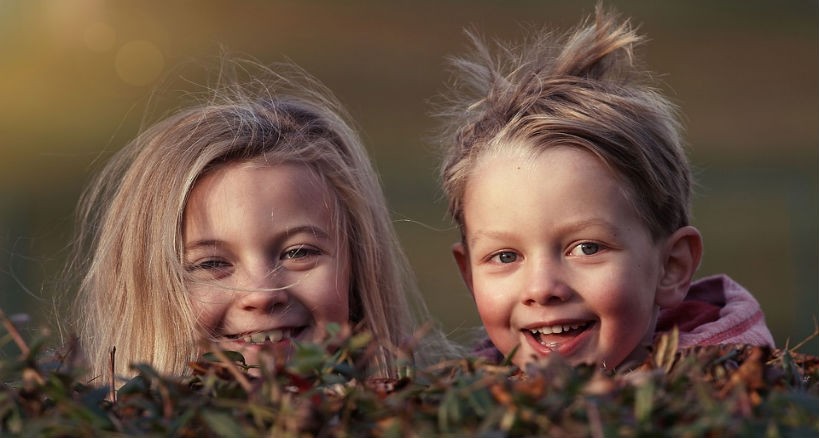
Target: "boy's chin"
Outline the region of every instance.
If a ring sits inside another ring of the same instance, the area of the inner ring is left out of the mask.
[[[639,346],[627,356],[621,360],[615,359],[608,359],[596,357],[576,356],[564,356],[557,352],[544,355],[538,354],[530,354],[527,356],[518,354],[511,362],[522,370],[526,370],[529,365],[535,365],[549,363],[556,361],[565,363],[572,366],[590,365],[598,367],[605,370],[616,371],[625,371],[632,370],[643,364],[650,351],[648,346]]]
[[[616,366],[617,370],[621,370],[626,371],[634,369],[640,366],[644,363],[650,352],[649,345],[638,345],[633,351]]]

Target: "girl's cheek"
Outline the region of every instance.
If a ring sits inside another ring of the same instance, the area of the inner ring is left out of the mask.
[[[225,311],[226,305],[220,305],[219,301],[212,298],[208,299],[207,294],[199,293],[192,293],[190,303],[195,319],[200,328],[211,331],[218,327]]]

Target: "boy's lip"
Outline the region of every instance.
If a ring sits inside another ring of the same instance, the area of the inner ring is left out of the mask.
[[[535,352],[543,356],[556,352],[565,357],[571,356],[584,342],[590,335],[597,322],[591,319],[566,319],[542,323],[528,324],[521,332]]]
[[[563,332],[566,332],[580,328],[583,326],[588,325],[595,321],[592,319],[562,319],[546,322],[541,322],[529,324],[523,327],[523,330],[527,330],[533,332],[538,331],[544,334],[550,334],[554,333],[559,334]]]

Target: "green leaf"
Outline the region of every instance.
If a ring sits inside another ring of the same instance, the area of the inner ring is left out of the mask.
[[[211,410],[202,411],[201,415],[208,427],[216,434],[223,437],[234,437],[247,436],[247,434],[241,426],[235,421],[233,417],[225,413]]]
[[[636,388],[635,393],[634,410],[636,419],[640,423],[645,423],[649,421],[654,407],[654,384],[651,380],[647,380]]]
[[[248,366],[244,357],[240,352],[229,350],[222,351],[229,360],[240,364],[244,367]],[[221,359],[215,354],[211,352],[206,352],[200,357],[205,361],[217,363],[221,362]]]

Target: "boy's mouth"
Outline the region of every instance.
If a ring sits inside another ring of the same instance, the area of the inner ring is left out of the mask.
[[[525,329],[538,343],[553,351],[558,349],[562,343],[582,333],[593,325],[593,321],[586,321],[584,322],[576,322],[565,324],[559,324],[543,326]]]
[[[266,343],[276,343],[288,339],[297,338],[304,331],[305,327],[293,327],[274,329],[262,331],[241,333],[239,334],[225,335],[226,338],[235,342],[251,345],[260,345]]]

